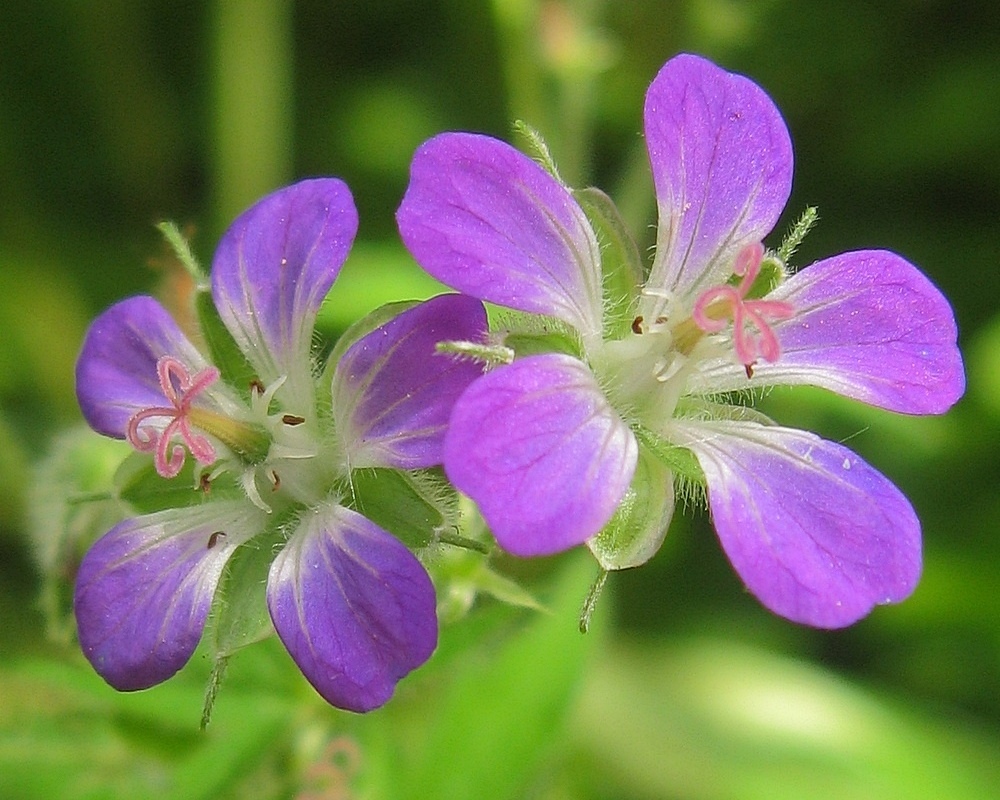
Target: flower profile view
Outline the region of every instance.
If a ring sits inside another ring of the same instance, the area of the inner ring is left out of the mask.
[[[313,179],[276,191],[242,214],[224,235],[213,259],[210,289],[198,297],[206,357],[157,301],[144,295],[127,299],[105,311],[88,330],[76,368],[77,395],[86,420],[100,434],[127,440],[137,452],[127,464],[149,493],[133,492],[136,515],[115,526],[89,549],[77,574],[74,605],[82,650],[99,674],[117,690],[143,689],[167,679],[189,660],[199,641],[228,564],[253,565],[253,553],[264,559],[260,576],[241,567],[245,585],[228,598],[227,608],[266,583],[266,616],[308,681],[334,706],[362,712],[384,704],[400,679],[427,660],[437,643],[434,587],[420,562],[401,540],[368,517],[354,489],[356,471],[417,470],[441,464],[444,429],[456,398],[482,371],[475,365],[435,354],[438,340],[482,336],[486,318],[480,301],[452,294],[409,306],[395,317],[384,316],[338,343],[324,370],[317,369],[312,344],[317,313],[348,254],[359,222],[347,185],[336,179]]]
[[[676,486],[703,487],[715,530],[730,561],[749,589],[767,608],[791,620],[820,627],[848,626],[879,604],[899,601],[911,594],[921,571],[920,525],[909,502],[889,480],[847,448],[804,431],[781,427],[745,403],[755,389],[807,383],[889,410],[910,414],[942,414],[965,390],[955,322],[948,302],[923,274],[899,255],[878,249],[844,253],[793,272],[785,266],[792,247],[769,251],[764,244],[791,194],[792,147],[780,112],[760,87],[697,56],[679,55],[663,66],[646,93],[644,124],[658,207],[657,242],[651,265],[645,267],[608,199],[592,189],[574,193],[550,170],[497,139],[468,133],[443,133],[418,148],[397,221],[406,246],[425,270],[452,288],[511,310],[495,332],[494,350],[511,354],[468,387],[456,402],[444,446],[444,469],[455,486],[474,500],[501,547],[519,556],[543,555],[587,543],[606,570],[641,565],[658,549],[673,514]]]

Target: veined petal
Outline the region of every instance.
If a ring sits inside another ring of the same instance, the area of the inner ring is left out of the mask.
[[[599,247],[589,221],[567,189],[535,162],[504,142],[486,136],[448,132],[433,138],[419,148],[412,162],[410,183],[396,217],[403,242],[425,270],[447,285],[478,298],[523,311],[554,316],[572,325],[586,337],[601,334],[602,297]]]
[[[125,439],[128,420],[139,410],[163,405],[167,402],[159,381],[156,362],[163,356],[174,356],[194,374],[210,365],[187,338],[167,311],[152,297],[138,296],[121,301],[101,314],[88,329],[76,367],[76,388],[79,404],[87,422],[97,432],[119,439]],[[236,402],[222,385],[217,383],[200,394],[196,403],[230,414],[236,407]]]
[[[667,62],[653,81],[646,95],[644,121],[657,198],[659,218],[656,253],[647,287],[687,298],[730,278],[738,253],[746,245],[760,241],[775,226],[790,193],[793,158],[789,134],[776,106],[760,87],[743,76],[729,73],[701,57],[680,55]],[[663,312],[666,301],[664,297],[649,297],[641,310],[650,319]]]
[[[775,363],[758,362],[748,385],[743,365],[718,362],[701,371],[691,388],[715,392],[755,386],[786,384],[813,384],[882,408],[909,414],[942,414],[962,396],[965,386],[964,368],[957,344],[957,328],[951,308],[942,294],[919,270],[899,256],[888,251],[858,251],[820,261],[797,273],[767,297],[790,303],[796,310],[795,317],[772,324],[781,346],[781,356]]]
[[[266,385],[285,375],[291,385],[309,378],[309,354],[316,315],[348,254],[357,230],[358,217],[348,186],[336,178],[305,180],[268,195],[238,217],[223,237],[214,257],[211,279],[214,300],[223,321]]]
[[[607,401],[588,366],[567,355],[551,354],[528,357],[498,368],[473,383],[457,402],[445,441],[445,469],[451,482],[475,501],[500,545],[515,555],[530,556],[555,553],[586,541],[606,525],[627,491],[636,466],[639,448],[632,432]]]
[[[267,585],[268,605],[277,633],[306,678],[327,701],[337,707],[363,713],[383,705],[392,695],[397,682],[428,659],[437,645],[436,595],[428,575],[414,555],[395,538],[358,513],[333,504],[309,513],[272,564]]]
[[[97,672],[113,687],[124,692],[146,688],[168,679],[187,662],[198,644],[223,568],[234,549],[263,528],[263,513],[244,502],[212,502],[201,506],[165,511],[123,521],[96,542],[83,558],[76,580],[74,606],[82,650]]]
[[[807,432],[744,422],[676,423],[677,441],[693,450],[705,474],[712,519],[726,554],[751,592],[770,610],[794,621],[828,629],[846,626],[866,615],[875,605],[901,601],[912,593],[921,572],[920,525],[909,502],[892,483],[851,451]]]
[[[486,314],[481,302],[463,295],[442,295],[408,310],[356,341],[344,354],[337,366],[333,382],[333,408],[351,467],[389,466],[412,470],[441,464],[444,433],[456,398],[483,372],[479,364],[436,352],[437,342],[448,340],[481,341],[487,332]]]

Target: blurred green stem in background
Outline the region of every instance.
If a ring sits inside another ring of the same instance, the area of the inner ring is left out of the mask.
[[[596,25],[604,6],[604,0],[492,0],[508,97],[508,111],[511,119],[521,119],[540,132],[550,144],[563,177],[572,186],[588,179],[595,79],[612,65],[615,53],[611,42]]]
[[[213,184],[213,229],[219,231],[257,198],[290,181],[293,176],[293,58],[292,5],[290,0],[215,0],[213,12],[212,43],[213,87],[211,171]]]

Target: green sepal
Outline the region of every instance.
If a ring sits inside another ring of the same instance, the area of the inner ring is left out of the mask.
[[[678,476],[701,485],[705,484],[705,477],[695,455],[686,448],[671,444],[647,428],[637,425],[632,429],[641,446],[640,450],[645,449],[669,470]]]
[[[789,262],[801,243],[817,222],[819,217],[817,207],[809,206],[804,211],[783,240],[774,256],[783,263]]]
[[[216,660],[227,658],[242,648],[266,638],[274,632],[267,606],[266,589],[268,575],[276,550],[282,542],[282,525],[273,523],[266,533],[256,537],[237,548],[228,562],[214,600],[213,609],[213,621],[210,641]]]
[[[614,339],[621,338],[629,332],[640,291],[644,281],[644,269],[640,252],[617,207],[608,195],[596,188],[590,187],[572,193],[583,209],[597,234],[601,249],[604,297],[606,302],[604,325],[605,338]]]
[[[208,284],[208,278],[191,249],[189,242],[175,222],[168,220],[157,223],[156,227],[172,250],[178,261],[191,277],[200,290]]]
[[[167,509],[185,507],[202,502],[205,498],[205,491],[195,477],[194,459],[187,459],[178,475],[169,479],[162,477],[156,472],[153,460],[148,454],[133,452],[122,461],[115,473],[113,480],[116,496],[127,503],[139,513],[151,513]],[[209,490],[214,494],[223,489],[223,481],[216,481],[211,484]]]
[[[249,398],[252,384],[257,377],[254,370],[224,324],[216,308],[209,289],[201,288],[195,294],[195,308],[201,332],[211,361],[219,370],[224,382],[235,388],[245,400]]]
[[[521,137],[528,155],[547,171],[558,183],[565,186],[546,142],[538,130],[522,120],[515,120],[513,127],[514,133]]]
[[[270,637],[274,632],[267,604],[266,590],[268,577],[275,551],[282,541],[283,522],[274,522],[265,535],[257,536],[236,549],[228,561],[213,601],[212,621],[208,638],[213,661],[213,665],[206,687],[200,728],[204,730],[208,727],[230,658],[240,649]]]
[[[346,505],[394,535],[412,549],[424,548],[436,540],[436,532],[449,525],[454,516],[454,493],[443,481],[426,472],[409,473],[387,468],[366,468],[355,470],[351,476],[349,489],[345,491]]]
[[[503,345],[513,349],[518,358],[533,355],[556,352],[579,358],[583,357],[583,346],[578,332],[563,321],[550,316],[505,310],[496,315],[496,319],[491,321],[491,328],[497,330],[501,333]]]
[[[641,447],[635,473],[626,494],[611,519],[599,533],[586,543],[603,569],[616,570],[639,566],[649,560],[660,548],[672,518],[675,502],[672,470],[645,447]]]

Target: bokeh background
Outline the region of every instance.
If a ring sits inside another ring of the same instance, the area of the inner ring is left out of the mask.
[[[1000,280],[1000,17],[993,2],[649,0],[218,0],[211,2],[168,0],[5,0],[0,18],[0,798],[537,798],[541,800],[773,798],[990,798],[1000,796],[1000,496]],[[470,615],[443,628],[439,651],[386,708],[364,717],[336,712],[317,699],[273,640],[235,657],[207,732],[198,728],[208,664],[200,655],[169,684],[137,695],[118,695],[94,675],[49,611],[64,602],[68,566],[52,557],[63,533],[44,507],[71,465],[43,461],[80,420],[73,396],[73,363],[87,323],[101,308],[131,293],[170,290],[176,274],[153,223],[168,217],[185,227],[205,264],[226,222],[263,193],[301,176],[338,175],[352,186],[362,219],[358,243],[324,310],[323,327],[330,336],[381,302],[436,292],[397,244],[393,219],[415,146],[442,129],[476,130],[511,139],[511,121],[521,118],[543,132],[567,181],[600,186],[614,196],[643,245],[651,244],[654,203],[641,133],[643,91],[662,63],[678,51],[696,51],[762,84],[785,114],[798,158],[793,195],[779,232],[808,204],[818,205],[822,221],[798,252],[798,265],[844,250],[877,246],[894,249],[920,265],[954,303],[969,380],[967,396],[943,418],[904,419],[811,391],[775,392],[767,400],[772,415],[844,442],[899,483],[924,521],[925,573],[914,597],[838,633],[809,630],[772,617],[744,592],[697,508],[676,522],[661,553],[642,569],[613,576],[587,637],[575,625],[594,567],[578,553],[536,564],[504,563],[547,607],[540,613],[480,599]]]

